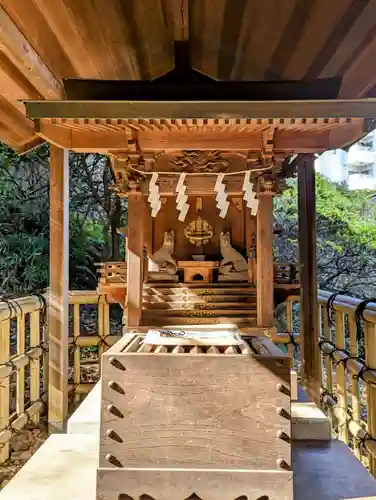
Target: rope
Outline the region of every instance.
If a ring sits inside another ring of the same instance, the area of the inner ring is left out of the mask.
[[[339,295],[349,294],[349,292],[345,290],[341,290],[341,291],[334,293],[328,298],[327,305],[327,314],[329,325],[330,327],[334,327],[334,321],[331,312],[335,311],[334,310],[334,302]]]
[[[362,323],[362,320],[366,322],[368,321],[364,318],[364,311],[369,303],[374,302],[376,302],[376,297],[371,298],[363,301],[359,303],[355,310],[356,331],[358,344],[363,338],[364,341],[364,335]],[[361,348],[361,357],[365,356],[364,344]]]
[[[182,172],[166,171],[168,172],[159,171],[158,176],[162,175],[166,175],[179,176],[183,173],[187,176],[195,176],[199,175],[212,176],[218,177],[219,173],[217,172]],[[225,176],[239,175],[244,174],[248,172],[259,172],[272,171],[272,165],[268,165],[270,166],[257,168],[252,168],[252,170],[247,170],[225,173],[221,174]],[[148,172],[142,171],[128,164],[129,169],[135,172],[144,176],[152,176],[154,172]]]

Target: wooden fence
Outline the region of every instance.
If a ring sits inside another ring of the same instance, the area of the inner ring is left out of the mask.
[[[318,312],[320,331],[317,341],[320,347],[321,379],[321,404],[331,419],[339,438],[350,446],[358,458],[366,456],[371,473],[376,474],[376,303],[364,303],[360,300],[340,295],[334,296],[327,292],[318,291]],[[45,299],[41,295],[0,302],[0,464],[9,457],[10,442],[13,435],[21,430],[30,422],[37,423],[45,405],[48,388],[48,346]],[[70,314],[70,390],[75,399],[90,391],[93,385],[81,379],[85,368],[82,351],[95,348],[97,352],[93,363],[99,364],[101,354],[119,339],[119,335],[111,335],[110,316],[110,306],[103,296],[99,296],[96,291],[74,291],[69,294]],[[300,335],[294,333],[293,309],[298,308],[299,296],[290,296],[284,305],[285,316],[287,328],[285,333],[271,333],[270,337],[276,344],[285,344],[290,354],[296,358],[299,351]],[[82,316],[88,304],[96,309],[94,330],[88,333],[83,326]],[[299,316],[295,311],[295,320]]]
[[[0,464],[9,458],[11,438],[31,422],[37,424],[47,402],[48,382],[48,331],[46,321],[46,299],[42,296],[30,296],[17,299],[3,300],[0,304]],[[100,362],[100,355],[121,337],[110,335],[110,306],[102,296],[98,296],[97,291],[74,291],[69,293],[69,303],[72,310],[70,316],[71,322],[69,346],[72,353],[70,366],[71,378],[69,389],[76,399],[90,390],[94,384],[83,383],[81,379],[82,369],[82,349],[98,347],[97,363]],[[87,305],[94,305],[97,310],[97,324],[93,335],[82,334],[81,307]]]
[[[318,290],[318,303],[319,333],[318,338],[321,369],[321,393],[319,397],[322,408],[328,415],[337,434],[338,438],[350,446],[356,456],[368,466],[371,473],[376,477],[376,303],[364,301],[346,296]],[[285,303],[285,314],[289,340],[287,340],[291,354],[300,341],[298,334],[293,336],[293,306],[301,300],[296,296],[290,296]],[[299,318],[299,312],[295,315]]]
[[[29,421],[38,423],[40,414],[45,404],[48,387],[47,377],[42,375],[47,373],[48,355],[45,322],[46,303],[43,297],[32,296],[13,300],[0,302],[0,463],[4,462],[9,456],[10,441],[13,435],[23,429]]]

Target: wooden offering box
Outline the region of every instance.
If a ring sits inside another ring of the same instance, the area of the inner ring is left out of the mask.
[[[177,345],[157,345],[143,344],[143,335],[128,336],[103,355],[100,449],[97,489],[98,500],[292,500],[293,494],[291,465],[290,422],[290,360],[266,338],[255,337],[240,345],[224,346]]]

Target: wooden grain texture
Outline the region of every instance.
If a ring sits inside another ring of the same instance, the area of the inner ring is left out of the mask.
[[[336,363],[335,367],[336,381],[336,391],[335,393],[338,399],[338,406],[348,414],[348,397],[347,380],[346,367],[344,363]],[[336,310],[335,315],[335,344],[338,349],[345,349],[345,327],[344,314]],[[348,427],[345,425],[339,427],[339,438],[347,444],[349,440],[349,432]]]
[[[40,366],[40,357],[35,357],[30,363],[30,399],[32,403],[40,399],[40,383],[41,379]],[[30,346],[34,347],[40,344],[41,339],[40,330],[40,312],[38,311],[30,314]],[[38,412],[32,416],[32,421],[34,424],[38,424],[40,419],[40,415]]]
[[[57,80],[46,65],[41,59],[17,26],[8,15],[4,9],[0,5],[0,23],[1,27],[0,38],[1,57],[5,56],[14,67],[14,71],[19,71],[23,76],[38,91],[40,95],[47,99],[58,99],[62,97],[63,91],[61,83]]]
[[[274,291],[273,287],[274,277],[273,248],[273,199],[271,195],[262,195],[259,200],[259,205],[257,215],[257,308],[257,321],[259,325],[266,326],[272,326],[274,322],[274,308],[273,297]]]
[[[299,167],[298,174],[298,202],[299,224],[299,257],[301,265],[300,279],[301,285],[301,358],[303,383],[309,395],[313,401],[319,401],[321,376],[320,355],[318,341],[317,292],[316,265],[316,212],[314,156],[308,156]]]
[[[143,226],[142,222],[145,205],[143,195],[139,192],[134,191],[128,195],[128,227],[127,250],[127,285],[126,308],[126,324],[135,326],[139,325],[141,320],[142,298],[143,272],[143,248],[144,244],[143,239]]]
[[[10,397],[9,390],[9,378],[7,377],[2,380],[0,387],[0,430],[6,428],[9,424]],[[5,363],[9,360],[10,354],[10,320],[5,319],[0,322],[0,363]],[[9,458],[9,442],[0,448],[0,463],[2,463]]]
[[[124,500],[189,500],[246,500],[261,500],[265,499],[278,500],[293,500],[293,489],[292,472],[282,471],[261,471],[249,470],[245,471],[213,470],[189,470],[185,471],[179,470],[123,470],[103,469],[98,472],[97,481],[97,500],[122,500],[121,494],[130,496],[123,496]]]
[[[276,436],[280,429],[290,436],[290,420],[278,414],[278,408],[283,408],[289,413],[290,398],[277,390],[277,384],[282,383],[289,387],[289,360],[264,356],[201,354],[162,354],[133,353],[112,355],[122,362],[125,371],[114,367],[105,353],[103,361],[100,462],[101,468],[110,466],[105,457],[109,453],[114,454],[124,467],[159,467],[231,469],[276,469],[277,460],[281,458],[291,465],[290,445]],[[108,381],[116,381],[124,390],[124,396],[108,388]],[[112,430],[122,438],[122,444],[116,443],[107,436],[107,430]],[[112,403],[125,417],[119,419],[107,410]]]
[[[68,412],[68,299],[69,277],[69,152],[50,145],[50,285],[48,305],[49,353],[49,373],[48,402],[49,413],[48,418],[52,427],[62,428]]]

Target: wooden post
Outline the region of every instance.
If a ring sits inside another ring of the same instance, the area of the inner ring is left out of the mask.
[[[69,151],[61,149],[51,144],[50,149],[50,282],[48,326],[49,330],[49,374],[48,397],[48,418],[50,430],[62,431],[68,414],[68,301],[69,279]]]
[[[143,233],[144,201],[142,193],[137,188],[134,184],[128,196],[128,227],[127,250],[127,287],[126,310],[126,326],[138,326],[141,320],[142,304],[143,272],[143,260],[144,250]]]
[[[301,268],[301,362],[303,384],[309,395],[316,402],[320,400],[320,351],[318,341],[317,292],[316,271],[316,210],[314,156],[307,156],[300,165],[298,171],[299,241],[299,253]]]
[[[272,326],[274,322],[274,275],[273,252],[273,198],[271,194],[261,194],[259,197],[259,205],[257,215],[257,249],[256,253],[257,261],[257,323],[261,326]]]

